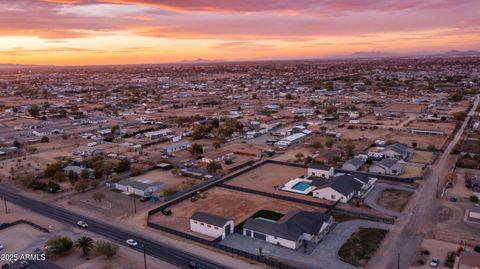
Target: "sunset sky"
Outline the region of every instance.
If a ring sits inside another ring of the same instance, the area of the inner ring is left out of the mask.
[[[198,59],[212,59],[235,60],[315,58],[374,51],[403,53],[422,52],[437,52],[451,50],[480,50],[480,0],[242,0],[28,0],[0,0],[0,63],[73,65],[100,64],[157,63]]]

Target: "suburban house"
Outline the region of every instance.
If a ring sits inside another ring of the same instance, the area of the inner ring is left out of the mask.
[[[480,254],[475,252],[470,252],[462,251],[457,259],[456,258],[455,264],[453,268],[458,269],[475,269],[480,268]]]
[[[90,168],[84,168],[80,166],[79,166],[70,165],[64,168],[63,169],[64,173],[68,175],[71,171],[72,172],[80,176],[84,170],[88,171],[88,176],[91,177],[93,176],[94,170]]]
[[[333,217],[329,215],[317,212],[299,211],[292,211],[281,218],[277,221],[270,220],[262,218],[252,219],[248,219],[243,226],[243,235],[253,238],[260,239],[272,244],[278,245],[292,249],[298,249],[305,242],[319,243],[330,230],[330,228],[333,222]]]
[[[144,136],[148,138],[155,139],[172,136],[176,133],[170,129],[160,129],[162,130],[153,131],[145,133]]]
[[[348,160],[342,165],[342,169],[344,170],[351,171],[357,171],[360,169],[364,162],[361,159],[357,158],[353,158],[349,160]]]
[[[12,155],[18,152],[20,150],[16,147],[0,147],[0,157],[3,157]]]
[[[322,163],[331,164],[332,164],[337,160],[341,158],[342,154],[342,152],[338,150],[328,150],[321,152],[321,153],[314,157],[315,161]]]
[[[171,153],[187,149],[188,148],[192,145],[191,144],[190,142],[182,142],[178,143],[167,146],[162,147],[161,150],[165,153]]]
[[[307,170],[308,176],[313,176],[327,178],[327,179],[333,176],[334,174],[334,168],[330,166],[325,165],[316,163],[310,163]]]
[[[373,187],[377,179],[368,177],[368,176],[361,174],[348,175],[347,173],[342,175],[336,176],[330,180],[326,181],[325,179],[319,178],[314,178],[310,186],[315,186],[316,188],[313,192],[313,197],[333,201],[340,201],[341,203],[345,203],[349,202],[352,197],[358,197],[362,198],[366,196],[370,191]]]
[[[201,161],[205,163],[209,163],[214,161],[216,162],[220,162],[226,159],[235,157],[234,156],[234,153],[228,150],[216,150],[214,151],[205,153]]]
[[[383,159],[382,161],[373,163],[369,168],[369,172],[372,173],[382,174],[389,175],[399,175],[403,173],[403,168],[402,164],[398,161],[393,159]]]
[[[78,155],[86,157],[97,156],[105,154],[103,150],[92,147],[86,146],[80,146],[74,150],[73,155]]]
[[[61,134],[63,133],[63,129],[51,128],[40,128],[42,129],[37,129],[32,132],[32,134],[38,137],[48,136],[51,135],[57,134]]]
[[[129,194],[133,194],[144,197],[148,197],[150,196],[155,192],[161,189],[164,185],[164,183],[159,182],[151,183],[147,181],[142,182],[133,180],[127,178],[119,181],[115,183],[113,183],[113,187],[116,189]]]
[[[195,212],[190,219],[190,229],[195,232],[206,235],[210,237],[217,238],[221,237],[223,240],[227,236],[233,233],[234,225],[234,221],[229,219],[224,218],[220,216],[210,214],[203,212]]]
[[[410,155],[411,153],[408,147],[404,145],[399,143],[395,143],[387,146],[385,148],[382,152],[386,158],[392,159],[403,160],[407,159]]]

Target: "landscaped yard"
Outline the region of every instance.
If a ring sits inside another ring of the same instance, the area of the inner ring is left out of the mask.
[[[386,230],[375,228],[360,228],[354,233],[353,233],[346,243],[344,243],[338,252],[339,257],[348,262],[353,264],[365,266],[373,254],[378,247],[388,231]]]
[[[278,221],[280,219],[285,215],[277,212],[266,210],[260,210],[251,216],[241,223],[236,226],[236,228],[240,229],[244,227],[243,226],[246,220],[250,218],[254,219],[258,218],[262,218],[267,219],[274,221]]]
[[[386,209],[398,212],[401,212],[407,203],[413,193],[408,191],[393,189],[385,189],[380,195],[377,202],[380,206]]]
[[[409,160],[411,162],[418,163],[429,164],[434,161],[433,160],[435,156],[435,154],[434,152],[426,151],[415,151],[412,156]]]

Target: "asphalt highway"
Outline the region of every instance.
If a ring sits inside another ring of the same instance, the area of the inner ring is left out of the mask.
[[[125,242],[128,239],[134,239],[140,244],[136,247],[130,247],[140,252],[138,257],[142,258],[143,253],[142,243],[145,245],[145,251],[148,256],[154,257],[181,268],[188,268],[191,261],[199,263],[209,269],[218,269],[229,268],[224,266],[197,256],[192,255],[184,251],[156,241],[152,240],[134,232],[114,226],[105,224],[58,207],[54,206],[14,193],[3,188],[0,188],[0,197],[6,197],[7,201],[57,221],[65,223],[76,227],[79,220],[87,222],[88,226],[87,231],[95,233],[118,243],[121,245],[129,247]]]

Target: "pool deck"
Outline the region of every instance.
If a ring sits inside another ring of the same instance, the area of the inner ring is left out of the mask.
[[[304,182],[311,185],[312,181],[306,178],[299,178],[301,177],[288,181],[281,189],[281,190],[290,192],[302,194],[307,195],[315,189],[315,187],[311,186],[303,190],[298,190],[293,188],[299,183]]]

